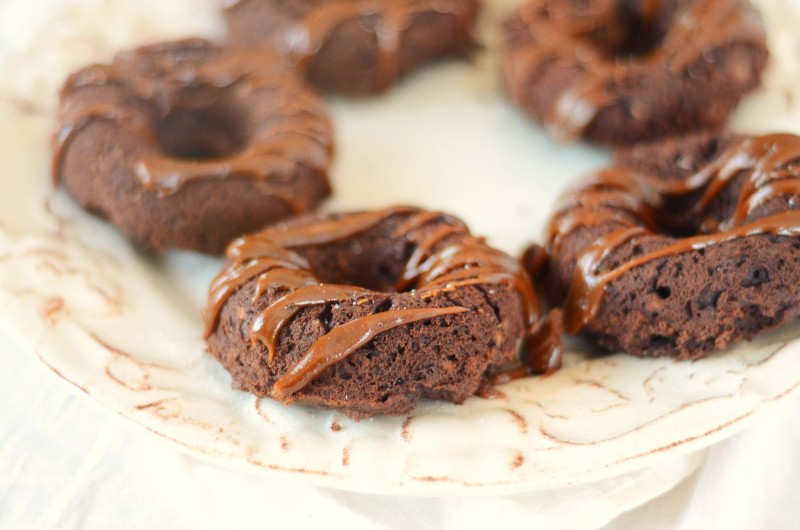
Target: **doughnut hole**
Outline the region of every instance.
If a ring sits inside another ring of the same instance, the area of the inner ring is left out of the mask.
[[[603,54],[611,62],[645,58],[658,49],[666,35],[674,14],[674,2],[643,2],[634,4],[627,2],[615,2],[615,5],[598,18],[603,23],[597,24],[587,36],[589,43]]]
[[[407,286],[397,287],[406,265],[415,249],[417,242],[426,238],[429,233],[438,227],[440,223],[432,223],[414,230],[412,234],[398,234],[394,232],[408,216],[396,215],[386,221],[344,240],[339,240],[323,245],[301,249],[301,253],[310,263],[315,274],[325,283],[348,284],[386,293],[393,293],[412,290],[421,287],[413,282]],[[459,238],[463,231],[444,239],[431,250],[442,248],[455,238]],[[335,214],[330,217],[335,219],[339,216]]]
[[[166,156],[179,159],[200,161],[222,159],[233,156],[242,151],[246,144],[249,130],[247,116],[244,109],[233,101],[229,91],[223,91],[215,95],[211,94],[209,89],[200,88],[185,92],[186,100],[181,100],[164,116],[156,119],[153,128],[162,151]]]

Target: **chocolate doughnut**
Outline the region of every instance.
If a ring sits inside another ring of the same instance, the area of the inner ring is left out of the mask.
[[[566,332],[585,334],[606,350],[621,350],[638,356],[671,356],[684,359],[697,358],[795,319],[800,313],[800,185],[800,137],[784,134],[750,137],[702,135],[635,148],[618,155],[617,165],[593,174],[563,196],[550,228],[545,276],[550,288],[549,299],[563,307]]]
[[[61,91],[59,128],[54,141],[53,175],[86,210],[111,221],[139,245],[159,252],[172,247],[221,254],[232,239],[277,220],[312,209],[330,193],[327,172],[332,150],[331,130],[324,104],[297,79],[276,56],[263,52],[229,53],[200,38],[148,46],[118,54],[112,63],[90,66],[70,76]]]
[[[400,77],[420,66],[440,57],[467,54],[474,46],[470,31],[479,10],[477,0],[240,0],[231,2],[227,10],[230,43],[237,46],[269,45],[288,54],[302,66],[312,84],[322,90],[354,95],[363,95],[385,91]]]
[[[721,126],[744,94],[757,87],[767,56],[764,27],[759,13],[745,0],[532,0],[516,10],[504,23],[505,43],[502,64],[504,85],[512,100],[545,126],[551,135],[561,140],[579,138],[602,144],[627,145]]]
[[[211,285],[204,316],[208,349],[232,375],[235,387],[282,401],[341,409],[355,419],[381,414],[401,415],[410,412],[422,397],[462,402],[512,359],[525,332],[539,320],[538,305],[529,279],[517,261],[472,236],[462,221],[449,215],[408,207],[397,207],[371,212],[306,216],[270,227],[259,233],[236,240],[229,248],[227,265]]]

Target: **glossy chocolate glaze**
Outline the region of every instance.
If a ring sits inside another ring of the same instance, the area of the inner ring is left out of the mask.
[[[579,228],[607,226],[609,230],[584,250],[575,267],[564,308],[565,328],[568,333],[576,333],[589,323],[602,305],[606,285],[632,269],[657,259],[697,250],[729,240],[763,234],[800,237],[800,210],[794,210],[796,200],[800,195],[800,137],[788,134],[774,134],[763,136],[742,138],[711,162],[683,181],[670,182],[622,168],[614,168],[596,173],[566,196],[551,225],[548,250],[553,255],[558,253],[563,239]],[[636,257],[610,270],[601,271],[604,261],[624,244],[636,238],[656,233],[662,228],[693,222],[705,233],[680,239],[674,238],[665,246]],[[721,220],[706,218],[711,205],[734,181],[741,182],[741,188],[730,216]],[[667,198],[694,196],[693,204],[678,216],[663,207]],[[779,211],[762,216],[758,211],[773,201],[784,201]]]
[[[215,331],[223,305],[232,293],[256,277],[255,297],[269,290],[287,292],[269,306],[256,318],[251,331],[251,340],[265,345],[271,362],[281,328],[304,307],[334,303],[352,302],[356,304],[382,294],[359,286],[326,284],[317,279],[307,262],[294,249],[346,240],[394,216],[405,217],[390,236],[394,239],[408,239],[415,247],[398,282],[398,289],[410,289],[421,298],[433,298],[466,285],[507,285],[519,292],[528,326],[532,328],[538,323],[540,315],[537,300],[532,286],[518,261],[503,253],[486,246],[482,239],[470,235],[462,222],[448,215],[406,207],[396,207],[377,211],[326,217],[311,223],[299,225],[280,225],[237,240],[229,246],[227,266],[210,286],[209,302],[204,314],[206,338]],[[457,314],[469,310],[458,306],[407,309],[392,308],[352,320],[336,327],[315,342],[299,363],[274,384],[273,395],[281,398],[300,390],[326,368],[346,357],[381,333],[416,321]],[[436,223],[435,228],[418,232],[420,228]]]
[[[549,115],[542,118],[553,137],[561,139],[572,139],[582,136],[602,109],[614,103],[612,94],[607,85],[611,83],[622,85],[655,69],[667,69],[675,75],[682,75],[687,68],[711,49],[720,48],[733,43],[745,43],[764,48],[765,34],[760,16],[747,0],[696,0],[685,2],[672,17],[672,23],[660,43],[645,53],[620,58],[593,41],[620,7],[620,0],[604,0],[584,3],[583,9],[564,7],[556,0],[534,0],[520,8],[517,14],[528,27],[530,41],[512,46],[507,57],[506,84],[514,100],[523,101],[528,82],[552,61],[579,66],[580,73],[558,98]],[[641,0],[635,6],[641,26],[646,31],[652,25],[665,0]]]
[[[72,98],[62,107],[59,129],[54,137],[53,178],[58,180],[65,151],[76,134],[95,121],[111,121],[137,138],[143,146],[141,156],[134,169],[134,174],[144,188],[167,196],[196,181],[224,179],[233,176],[257,179],[262,189],[285,203],[295,212],[305,211],[308,206],[289,184],[295,165],[301,165],[326,176],[332,150],[332,138],[326,112],[320,100],[305,90],[300,90],[300,83],[276,57],[260,51],[226,52],[201,38],[149,46],[118,54],[112,63],[91,66],[71,75],[61,91],[62,102],[79,89],[110,87],[123,93],[122,97],[89,102]],[[208,159],[183,158],[169,155],[159,140],[157,131],[160,121],[177,109],[200,113],[224,96],[230,96],[232,106],[245,109],[266,102],[274,109],[271,118],[259,123],[241,123],[245,136],[244,146],[235,152]]]
[[[562,356],[562,348],[561,337],[564,331],[563,316],[560,309],[556,308],[551,310],[535,329],[526,337],[523,345],[524,355],[522,359],[522,364],[529,374],[541,374],[548,375],[561,368]]]

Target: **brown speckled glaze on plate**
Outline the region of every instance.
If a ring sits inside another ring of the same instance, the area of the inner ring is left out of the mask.
[[[23,50],[29,61],[10,61],[10,73],[0,85],[0,326],[58,374],[101,404],[193,454],[237,468],[352,490],[427,495],[530,491],[586,483],[654,465],[705,446],[730,435],[771,404],[796,391],[800,383],[800,329],[792,327],[697,362],[679,362],[614,355],[592,358],[580,344],[568,346],[564,369],[546,378],[526,378],[503,386],[501,399],[470,398],[463,406],[425,401],[411,416],[354,421],[336,412],[303,407],[289,407],[231,390],[229,375],[205,352],[199,315],[209,282],[221,264],[216,259],[178,252],[154,259],[135,250],[114,229],[82,212],[62,191],[53,191],[48,177],[51,99],[64,76],[35,58],[48,51],[55,64],[71,65],[90,48],[98,59],[123,43],[118,36],[137,36],[126,17],[86,17],[73,21],[86,32],[51,31]],[[583,146],[557,147],[506,102],[495,85],[496,60],[489,50],[477,56],[476,64],[446,63],[422,72],[384,98],[359,103],[332,101],[332,113],[341,146],[332,175],[338,194],[331,207],[354,210],[407,202],[455,213],[497,247],[513,253],[540,237],[553,200],[573,178],[605,162],[604,154]],[[797,46],[773,49],[776,63],[767,71],[765,88],[746,101],[733,120],[737,128],[751,133],[800,124],[799,83],[791,82]],[[796,43],[791,16],[766,16],[768,24],[778,22],[774,42]],[[486,29],[511,4],[492,1],[486,14]],[[491,50],[497,36],[490,28],[483,39]],[[19,91],[20,86],[37,86],[37,91]]]

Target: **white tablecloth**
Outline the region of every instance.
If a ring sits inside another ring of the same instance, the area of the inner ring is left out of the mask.
[[[6,405],[0,409],[0,528],[220,528],[234,523],[239,527],[305,527],[322,525],[335,528],[344,523],[353,528],[484,528],[493,521],[505,528],[527,528],[540,520],[525,495],[507,497],[428,499],[388,498],[327,490],[235,473],[185,456],[160,439],[120,419],[54,375],[36,360],[0,336],[0,400]],[[759,415],[748,429],[711,448],[702,467],[668,493],[609,522],[606,529],[796,529],[800,523],[800,399],[797,394]],[[606,523],[607,513],[582,515],[582,528],[599,527]]]

